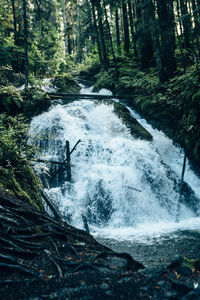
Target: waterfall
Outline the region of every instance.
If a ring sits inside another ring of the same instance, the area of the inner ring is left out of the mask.
[[[188,166],[186,172],[187,188],[189,192],[184,195],[180,211],[180,222],[176,223],[177,204],[180,199],[180,177],[183,152],[177,147],[161,132],[153,128],[131,109],[131,113],[153,136],[153,142],[136,139],[130,134],[129,130],[115,114],[113,105],[94,100],[79,100],[65,105],[57,104],[52,106],[50,110],[34,118],[31,123],[30,134],[30,142],[36,146],[40,158],[63,162],[65,158],[65,144],[68,139],[72,148],[80,138],[81,142],[71,156],[72,178],[71,183],[65,181],[65,174],[60,174],[56,184],[47,191],[69,222],[76,227],[83,228],[82,215],[86,216],[91,230],[101,235],[125,237],[131,233],[138,231],[154,232],[179,229],[185,226],[194,227],[200,224],[200,218],[198,218],[200,193],[198,189],[200,185],[200,180]],[[82,94],[91,93],[91,88],[82,88]],[[102,90],[100,94],[106,94],[107,90]],[[193,204],[196,209],[191,209]],[[45,164],[37,165],[41,167]],[[185,204],[190,203],[190,207]]]

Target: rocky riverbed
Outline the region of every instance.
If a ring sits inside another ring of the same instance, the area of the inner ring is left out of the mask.
[[[126,252],[130,254],[135,259],[143,264],[144,266],[149,268],[163,266],[161,267],[165,267],[173,261],[177,259],[181,256],[189,258],[193,258],[200,253],[200,230],[180,230],[173,233],[166,234],[158,238],[156,237],[146,237],[145,241],[131,240],[122,241],[114,239],[109,239],[97,237],[97,240],[101,243],[111,248],[115,251],[120,252]]]

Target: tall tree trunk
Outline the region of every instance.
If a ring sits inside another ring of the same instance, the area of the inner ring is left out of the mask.
[[[180,0],[180,6],[182,17],[182,21],[184,32],[184,38],[185,46],[186,48],[190,48],[190,34],[191,30],[190,25],[190,17],[188,13],[187,4],[186,0]]]
[[[159,18],[159,22],[161,38],[161,45],[163,62],[163,66],[165,70],[166,77],[168,77],[168,78],[172,75],[176,68],[176,64],[174,54],[174,25],[171,20],[169,8],[167,5],[167,1],[169,0],[157,0],[158,14]]]
[[[141,0],[137,0],[135,1],[136,9],[136,17],[137,15],[136,29],[137,37],[140,51],[141,61],[141,67],[144,68],[149,66],[152,64],[152,60],[154,55],[153,47],[153,43],[150,28],[150,16],[151,18],[149,11],[149,2],[147,1]]]
[[[126,1],[124,0],[122,0],[122,6],[123,16],[123,20],[124,36],[124,50],[126,53],[127,54],[129,53],[130,47],[129,31],[128,16]]]
[[[181,35],[182,37],[183,35],[183,31],[181,19],[180,14],[181,13],[180,10],[179,0],[176,1],[176,6],[178,19],[179,27]]]
[[[67,57],[68,42],[66,41],[68,40],[67,37],[67,29],[66,14],[66,0],[64,0],[63,3],[63,19],[64,33],[64,37],[65,53],[65,57]]]
[[[137,52],[136,41],[134,29],[133,15],[132,10],[132,5],[130,0],[128,0],[128,8],[129,16],[130,24],[131,32],[132,40],[134,51],[134,55],[137,56],[138,54]]]
[[[108,59],[106,45],[104,31],[103,25],[102,10],[101,4],[100,0],[98,0],[95,2],[97,9],[98,18],[99,30],[101,43],[103,55],[103,60],[105,69],[107,69],[108,65],[109,65],[109,61]]]
[[[196,1],[194,0],[192,0],[192,8],[193,12],[194,22],[195,28],[194,26],[194,31],[196,42],[196,44],[199,56],[200,56],[200,43],[199,39],[200,29],[200,25],[198,15],[198,6],[196,5]],[[200,10],[200,7],[199,8]]]
[[[167,6],[169,18],[170,30],[171,41],[173,53],[175,53],[176,46],[175,29],[175,23],[174,6],[174,0],[168,0],[167,2]]]
[[[114,51],[113,42],[111,33],[110,26],[108,19],[107,11],[106,7],[105,0],[103,0],[104,11],[106,23],[106,25],[109,37],[111,49],[113,60],[116,65],[116,59]]]
[[[25,59],[25,87],[27,87],[29,82],[29,68],[28,51],[28,31],[27,14],[27,5],[26,0],[23,0],[23,11],[24,27],[24,43]]]
[[[103,59],[101,47],[99,36],[99,33],[97,23],[95,11],[95,7],[93,1],[91,1],[92,9],[93,20],[95,33],[95,38],[97,45],[99,57],[101,63],[103,63]]]
[[[116,32],[117,44],[118,54],[121,55],[121,45],[120,36],[119,23],[119,19],[118,8],[116,8],[115,13],[115,20]]]
[[[155,16],[155,8],[153,3],[152,0],[149,0],[149,8],[150,16],[150,21],[152,36],[154,47],[156,62],[157,69],[158,73],[158,76],[161,83],[164,83],[166,79],[164,71],[162,57],[160,43],[159,37],[158,26]]]
[[[15,4],[15,0],[11,0],[12,2],[12,8],[13,18],[14,32],[14,40],[16,46],[18,44],[17,33],[17,26],[16,13]]]
[[[177,25],[177,23],[175,28],[176,30],[176,35],[178,40],[178,44],[181,52],[181,63],[184,70],[184,74],[186,71],[185,56],[184,57],[183,47],[182,45],[180,36],[178,30]]]
[[[67,36],[67,50],[69,55],[73,54],[72,53],[72,44],[73,42],[69,33]]]

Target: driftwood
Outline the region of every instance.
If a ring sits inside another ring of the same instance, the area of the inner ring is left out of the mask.
[[[66,158],[65,162],[66,160],[65,164],[67,173],[67,176],[66,181],[70,182],[72,181],[71,172],[71,168],[70,153],[70,145],[69,141],[66,141]]]
[[[74,147],[73,147],[71,151],[70,152],[69,143],[67,140],[66,146],[67,148],[66,150],[67,154],[66,152],[66,157],[62,164],[63,165],[60,165],[56,171],[52,174],[50,179],[50,183],[52,183],[56,176],[61,170],[64,166],[66,163],[68,175],[69,179],[70,179],[71,176],[69,174],[71,173],[70,158],[71,155],[75,150],[77,146],[81,141],[82,140],[78,140]],[[67,180],[70,181],[71,181],[71,180]]]
[[[181,209],[181,202],[183,191],[184,178],[186,166],[187,155],[185,152],[184,157],[182,171],[181,176],[180,191],[179,198],[177,202],[176,215],[176,222],[179,222],[180,215]]]
[[[62,216],[59,212],[58,210],[52,202],[48,196],[43,189],[41,189],[41,193],[43,198],[53,213],[57,221],[61,221],[61,222],[63,221],[63,217]]]

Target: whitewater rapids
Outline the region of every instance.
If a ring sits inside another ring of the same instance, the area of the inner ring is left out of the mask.
[[[163,133],[153,128],[131,109],[131,114],[153,135],[153,142],[133,138],[128,129],[113,111],[113,105],[91,100],[79,100],[66,105],[57,104],[52,106],[50,110],[34,118],[31,123],[30,134],[30,142],[36,146],[39,151],[39,157],[48,160],[57,160],[62,162],[65,158],[65,144],[68,139],[72,148],[79,138],[81,142],[71,156],[72,172],[72,183],[62,182],[61,184],[47,191],[50,196],[71,224],[83,229],[82,215],[86,216],[92,233],[97,236],[110,237],[121,239],[128,239],[159,235],[185,228],[198,228],[200,224],[200,218],[195,216],[194,212],[183,204],[181,204],[179,223],[176,223],[177,206],[180,196],[177,187],[177,183],[180,178],[183,158],[182,150],[174,146],[171,140],[166,137]],[[185,180],[193,191],[196,197],[200,199],[200,180],[187,165]],[[82,94],[91,93],[91,89],[82,88]],[[101,94],[108,93],[104,89]]]

